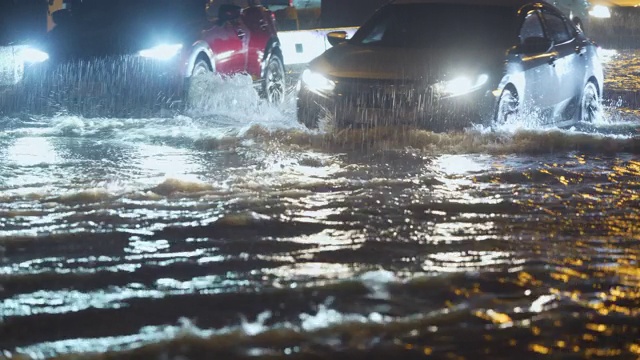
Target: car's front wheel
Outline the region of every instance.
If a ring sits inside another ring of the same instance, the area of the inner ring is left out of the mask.
[[[185,93],[186,101],[186,105],[193,108],[199,106],[203,101],[205,94],[206,76],[212,73],[212,71],[207,61],[203,59],[198,59],[195,63],[190,76],[186,81],[186,89]]]
[[[192,76],[195,77],[204,75],[210,73],[211,71],[208,64],[207,63],[204,59],[201,59],[196,62],[192,71]]]
[[[263,80],[262,91],[263,95],[269,103],[276,104],[280,104],[284,102],[285,98],[285,72],[283,63],[279,56],[275,55],[271,55],[266,66]]]
[[[581,97],[580,118],[581,122],[593,122],[600,116],[602,108],[599,93],[597,87],[593,82],[589,81],[585,86]]]
[[[494,121],[494,125],[498,126],[503,125],[507,123],[518,115],[519,111],[519,100],[517,94],[512,90],[508,89],[504,89],[501,95],[497,105],[495,117]]]

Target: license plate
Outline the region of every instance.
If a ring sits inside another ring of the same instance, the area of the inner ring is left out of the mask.
[[[5,85],[3,86],[15,85],[22,81],[24,70],[24,65],[17,55],[18,49],[13,46],[0,47],[0,86]]]

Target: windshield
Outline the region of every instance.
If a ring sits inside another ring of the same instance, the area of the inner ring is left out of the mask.
[[[507,7],[468,5],[464,4],[406,4],[387,6],[381,9],[366,23],[355,34],[350,43],[373,46],[427,48],[459,46],[472,47],[500,46],[508,44],[515,37],[515,9]]]

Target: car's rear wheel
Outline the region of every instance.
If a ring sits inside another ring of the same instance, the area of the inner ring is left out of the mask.
[[[265,71],[263,82],[263,96],[267,99],[269,103],[280,104],[284,102],[285,98],[285,72],[283,63],[279,56],[275,55],[270,55]]]
[[[582,94],[581,101],[581,121],[590,123],[595,121],[601,113],[601,103],[599,93],[597,87],[593,82],[589,81],[585,86]]]
[[[519,112],[519,101],[518,97],[516,93],[510,89],[504,89],[502,93],[498,102],[494,123],[496,125],[503,125],[505,124],[517,116]]]

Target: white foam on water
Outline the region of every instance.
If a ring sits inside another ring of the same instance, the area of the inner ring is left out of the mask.
[[[249,336],[253,336],[264,332],[270,329],[264,323],[272,317],[272,311],[265,311],[257,315],[256,322],[250,322],[244,317],[242,317],[241,322],[241,327],[244,333]]]
[[[384,321],[384,317],[378,313],[372,313],[368,316],[357,314],[346,314],[330,308],[325,305],[319,305],[317,313],[315,315],[305,314],[300,314],[301,328],[305,331],[314,331],[330,327],[335,325],[347,323],[381,323]]]
[[[385,299],[389,299],[390,295],[388,289],[388,284],[399,282],[399,280],[393,272],[383,269],[378,270],[366,272],[360,276],[360,280],[364,286],[368,288],[371,293],[371,298]]]
[[[101,353],[117,351],[125,351],[142,347],[148,345],[166,342],[186,337],[213,340],[217,337],[236,333],[240,342],[243,337],[253,337],[275,329],[286,329],[299,333],[313,332],[337,326],[349,324],[384,324],[394,321],[394,318],[374,312],[367,315],[342,313],[325,305],[320,305],[317,312],[313,315],[304,313],[299,315],[300,323],[294,324],[289,322],[279,323],[269,326],[265,324],[273,315],[271,311],[265,311],[257,315],[256,321],[251,322],[242,317],[238,325],[225,327],[218,329],[201,329],[192,320],[181,318],[178,325],[145,326],[136,334],[94,338],[82,338],[61,340],[36,344],[26,347],[17,348],[14,353],[28,356],[32,359],[42,359],[66,354]],[[411,319],[397,319],[401,321],[406,321]]]

